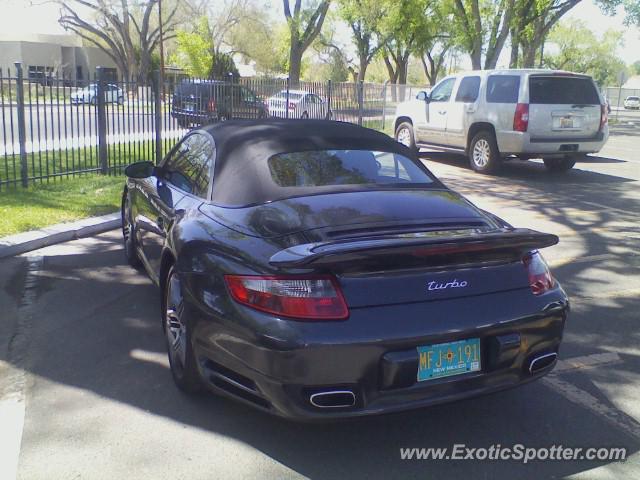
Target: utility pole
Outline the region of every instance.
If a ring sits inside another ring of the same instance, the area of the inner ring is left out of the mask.
[[[165,88],[164,83],[164,57],[163,34],[162,7],[162,0],[158,0],[158,8],[159,30],[159,40],[160,62],[160,77],[159,75],[160,86],[159,91],[162,96],[162,100],[164,101]]]

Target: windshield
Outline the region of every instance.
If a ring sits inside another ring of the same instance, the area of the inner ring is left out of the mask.
[[[433,179],[426,172],[408,158],[396,153],[362,150],[320,150],[277,154],[271,157],[268,161],[271,178],[279,187],[320,187],[350,185],[417,185],[424,186],[433,183]]]
[[[299,93],[290,92],[289,95],[289,99],[293,101],[299,100],[302,96],[302,95],[303,94]],[[274,98],[279,99],[286,99],[287,95],[286,91],[282,91],[275,95]]]

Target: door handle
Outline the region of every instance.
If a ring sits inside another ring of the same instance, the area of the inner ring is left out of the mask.
[[[440,110],[437,112],[441,115],[443,115],[447,113],[447,111],[445,110]]]

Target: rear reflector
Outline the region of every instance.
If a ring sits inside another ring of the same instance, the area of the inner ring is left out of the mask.
[[[310,277],[288,276],[255,276],[225,275],[225,280],[231,295],[235,301],[261,311],[284,317],[313,320],[339,320],[346,319],[349,314],[346,304],[335,278],[331,276],[314,276]]]
[[[520,132],[526,132],[528,128],[529,114],[529,104],[523,103],[517,103],[513,121],[513,130]]]
[[[601,107],[601,115],[600,130],[604,129],[608,122],[608,105],[606,104],[602,104]]]
[[[215,99],[210,99],[208,103],[208,111],[210,112],[214,112],[216,108],[216,103]]]
[[[530,287],[534,295],[539,295],[549,290],[554,287],[555,282],[545,261],[540,253],[536,251],[530,253],[523,258],[523,263],[527,270]]]

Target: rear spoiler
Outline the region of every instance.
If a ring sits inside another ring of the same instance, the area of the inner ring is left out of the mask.
[[[426,237],[406,236],[398,235],[372,238],[301,244],[277,252],[270,259],[269,264],[275,267],[303,267],[335,264],[392,255],[409,255],[417,257],[423,257],[473,252],[509,252],[523,255],[530,251],[558,244],[559,239],[556,235],[543,233],[528,229],[505,229],[481,232],[477,230],[429,232]]]

